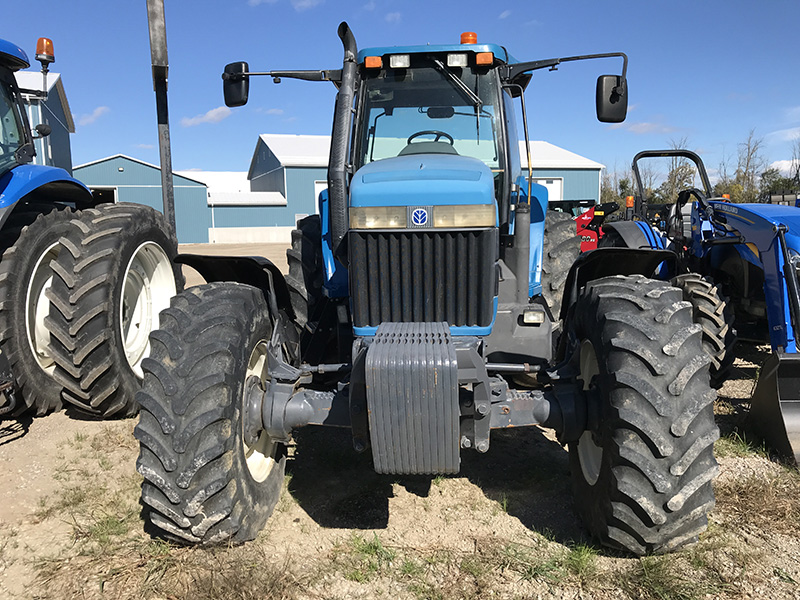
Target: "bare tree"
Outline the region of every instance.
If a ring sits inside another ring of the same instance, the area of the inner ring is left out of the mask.
[[[792,157],[789,172],[789,177],[794,181],[796,185],[800,185],[800,136],[793,141],[792,150]]]
[[[735,178],[737,183],[741,186],[741,197],[733,199],[737,202],[756,202],[759,194],[759,176],[767,168],[767,162],[761,153],[763,146],[763,139],[755,137],[755,129],[749,131],[746,141],[738,145],[738,154],[737,169]]]

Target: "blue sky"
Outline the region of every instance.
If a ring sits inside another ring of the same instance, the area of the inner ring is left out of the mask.
[[[594,116],[594,81],[599,74],[617,72],[619,61],[594,61],[564,65],[556,72],[538,71],[527,91],[530,137],[545,140],[602,163],[612,170],[624,170],[638,150],[668,147],[671,141],[686,138],[690,148],[702,153],[712,174],[726,156],[735,162],[737,147],[752,129],[764,140],[763,155],[770,162],[790,159],[792,142],[800,133],[800,1],[796,0],[545,1],[342,0],[165,0],[170,71],[169,96],[174,169],[247,170],[259,133],[329,134],[335,90],[331,84],[287,80],[276,86],[267,78],[254,79],[248,106],[230,110],[223,105],[220,74],[226,62],[246,59],[253,70],[340,68],[342,49],[335,30],[340,21],[348,20],[360,47],[457,42],[462,31],[477,31],[479,41],[503,44],[519,61],[620,50],[629,55],[630,112],[622,127],[598,123]],[[22,46],[32,59],[37,37],[46,36],[54,40],[56,59],[51,70],[61,73],[78,131],[71,137],[75,165],[120,153],[154,163],[159,162],[145,0],[41,0],[34,6],[24,2],[5,3],[3,37]]]

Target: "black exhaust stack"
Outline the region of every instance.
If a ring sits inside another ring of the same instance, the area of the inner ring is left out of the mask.
[[[344,46],[344,56],[341,82],[336,99],[330,150],[328,174],[328,188],[330,207],[332,244],[335,253],[348,229],[347,164],[346,164],[353,103],[357,73],[357,47],[355,39],[347,23],[343,21],[338,28],[338,34]]]

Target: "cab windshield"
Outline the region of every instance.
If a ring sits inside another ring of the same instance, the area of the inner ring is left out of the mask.
[[[356,142],[357,166],[392,157],[426,153],[463,155],[479,159],[496,172],[502,169],[499,103],[499,86],[495,74],[487,68],[473,67],[449,67],[437,56],[423,57],[412,55],[411,68],[370,70],[364,72],[362,116]]]
[[[22,133],[23,129],[20,115],[17,107],[15,91],[7,80],[0,76],[0,174],[4,174],[17,164],[16,152],[24,142]]]

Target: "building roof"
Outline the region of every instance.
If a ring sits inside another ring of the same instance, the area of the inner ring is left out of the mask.
[[[247,171],[236,172],[222,171],[182,170],[180,171],[174,171],[175,174],[205,184],[210,193],[217,192],[246,193],[250,193],[250,183],[247,177]]]
[[[533,169],[581,169],[598,170],[603,169],[604,165],[544,141],[535,141],[530,142]],[[522,168],[526,169],[528,165],[525,141],[519,141],[519,149]]]
[[[314,167],[327,168],[330,150],[330,135],[262,134],[260,138],[269,148],[283,166],[292,167]]]
[[[121,159],[133,162],[160,171],[160,167],[142,160],[138,159],[122,154],[114,155],[92,161],[73,167],[73,171],[82,168],[117,159]],[[194,173],[196,172],[186,171],[180,172],[173,171],[173,175],[177,175],[180,177],[201,185],[207,185],[206,183],[195,177],[191,177],[182,173]]]
[[[52,97],[53,91],[57,94],[58,101],[61,105],[67,122],[62,123],[69,133],[75,133],[75,125],[63,85],[60,74],[53,72],[49,72],[47,78],[47,84],[48,102]],[[43,77],[40,71],[19,71],[14,74],[18,85],[23,90],[29,90],[43,91]],[[29,103],[34,96],[25,95],[23,91],[23,98]],[[42,104],[47,108],[47,103]]]
[[[216,191],[209,191],[207,204],[210,206],[287,206],[287,199],[279,192],[233,192],[218,190]]]
[[[284,167],[327,167],[330,148],[330,136],[322,135],[261,134],[259,138],[271,151]],[[598,170],[604,168],[604,165],[544,141],[531,141],[531,150],[533,167],[539,169],[581,169]],[[522,167],[527,169],[527,154],[524,141],[520,141],[519,145]]]

